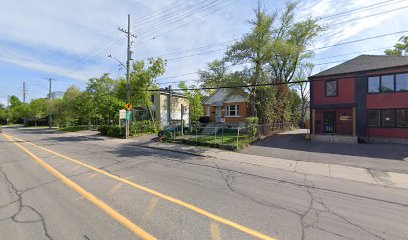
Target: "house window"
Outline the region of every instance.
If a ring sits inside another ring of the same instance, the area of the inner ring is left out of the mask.
[[[329,80],[331,81],[326,81],[326,97],[332,97],[337,96],[337,80]]]
[[[387,75],[385,76],[381,76],[381,92],[386,93],[390,92],[394,92],[394,75]]]
[[[395,110],[382,110],[381,113],[381,123],[382,127],[395,127]]]
[[[396,110],[396,114],[397,122],[396,120],[397,127],[408,127],[408,109],[398,109],[400,110]]]
[[[381,125],[380,110],[369,110],[368,113],[368,126],[371,127],[380,127]]]
[[[371,93],[379,93],[380,91],[380,77],[378,76],[376,77],[369,77],[368,80],[368,92]]]
[[[408,73],[404,73],[406,74],[400,74],[396,75],[396,91],[408,91]]]
[[[227,115],[225,116],[239,116],[239,105],[229,105],[231,106],[227,106]]]

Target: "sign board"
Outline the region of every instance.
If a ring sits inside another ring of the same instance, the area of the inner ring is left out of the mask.
[[[126,118],[127,120],[131,120],[131,111],[127,111],[126,114]]]
[[[340,116],[340,121],[351,121],[352,119],[352,117],[350,116]]]
[[[126,110],[122,109],[124,110],[119,110],[119,119],[126,119]]]
[[[125,109],[129,111],[133,108],[132,104],[130,103],[126,103],[125,105]]]
[[[221,123],[225,123],[225,118],[221,118]]]

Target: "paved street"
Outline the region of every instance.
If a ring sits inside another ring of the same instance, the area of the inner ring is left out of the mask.
[[[159,239],[395,239],[408,239],[408,190],[295,172],[196,155],[137,146],[134,141],[94,137],[90,138],[48,130],[26,130],[7,128],[0,136],[0,239],[136,239],[153,237]]]

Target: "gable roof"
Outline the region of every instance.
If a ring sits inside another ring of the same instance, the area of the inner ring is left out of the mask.
[[[228,97],[228,96],[230,93],[231,92],[227,89],[225,88],[222,88],[218,89],[203,102],[203,104],[215,105],[216,106],[221,106],[225,103],[242,102],[246,102],[246,98],[243,96],[238,94],[234,95]]]
[[[335,75],[349,73],[353,73],[371,70],[381,69],[395,67],[408,66],[408,56],[397,56],[375,55],[361,55],[343,63],[321,72],[310,77],[312,78],[324,76]]]

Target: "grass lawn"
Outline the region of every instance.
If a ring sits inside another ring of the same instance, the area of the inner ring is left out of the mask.
[[[62,128],[59,128],[60,131],[73,132],[81,131],[84,130],[88,130],[88,126],[86,125],[80,125],[78,126],[70,126]]]
[[[208,136],[201,136],[197,138],[197,141],[212,144],[221,144],[222,142],[222,134],[220,133],[216,135],[216,139],[214,135]],[[224,133],[224,145],[236,145],[237,143],[237,134],[235,133]],[[241,143],[246,143],[249,141],[247,133],[239,136],[239,145],[243,144]]]

